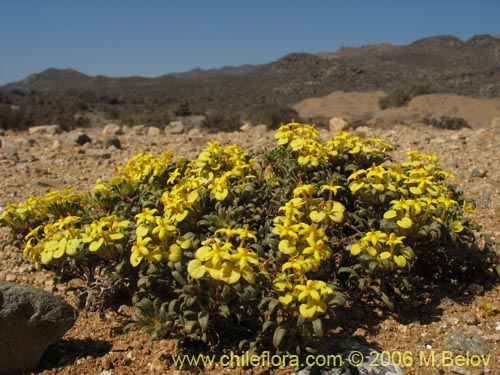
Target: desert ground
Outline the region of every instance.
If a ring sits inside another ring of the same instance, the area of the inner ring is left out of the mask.
[[[363,137],[377,136],[397,146],[396,159],[409,149],[416,149],[439,156],[441,164],[456,175],[455,183],[464,189],[466,196],[476,200],[477,209],[472,218],[496,241],[500,241],[500,137],[500,122],[492,119],[500,116],[500,99],[477,99],[442,94],[417,97],[406,107],[381,111],[377,105],[381,92],[348,94],[335,92],[326,97],[309,99],[294,106],[302,116],[342,117],[351,122],[367,116],[373,119],[351,131]],[[217,140],[222,144],[238,143],[245,149],[259,151],[274,145],[273,133],[263,125],[245,127],[240,132],[207,134],[195,129],[186,134],[166,135],[152,131],[127,129],[119,136],[121,149],[103,149],[100,142],[106,137],[100,128],[82,129],[93,141],[82,146],[75,144],[67,132],[54,135],[5,132],[0,148],[0,208],[11,202],[20,202],[32,195],[42,195],[49,191],[71,186],[78,190],[89,189],[97,179],[110,177],[117,166],[123,165],[130,157],[139,152],[159,153],[169,148],[178,156],[193,157],[204,148],[206,142]],[[431,312],[416,304],[413,319],[403,322],[390,315],[378,314],[376,326],[367,326],[365,321],[357,317],[350,318],[337,334],[386,351],[410,351],[416,359],[421,351],[431,350],[442,351],[445,339],[450,333],[460,331],[468,335],[476,334],[488,343],[491,359],[487,366],[443,367],[428,366],[417,363],[403,369],[405,374],[432,375],[437,374],[494,375],[500,373],[500,314],[490,314],[481,307],[486,303],[500,305],[500,285],[475,287],[459,285],[456,294],[441,299]],[[149,335],[137,332],[123,332],[122,327],[135,312],[133,307],[122,306],[118,311],[108,310],[102,319],[97,313],[81,313],[75,325],[62,340],[51,347],[34,373],[43,375],[82,374],[110,375],[133,374],[179,374],[206,373],[235,374],[293,374],[294,368],[225,368],[211,367],[204,369],[175,366],[171,356],[179,352],[175,340],[162,340],[149,343]],[[50,272],[37,272],[23,259],[20,250],[6,244],[0,252],[0,280],[33,285],[60,295],[70,303],[75,305],[75,297],[62,285],[54,286]],[[463,117],[472,127],[458,130],[438,129],[418,122],[423,115]],[[321,129],[321,136],[326,139],[331,136],[334,129]],[[4,227],[0,231],[0,239],[8,239],[9,231]]]

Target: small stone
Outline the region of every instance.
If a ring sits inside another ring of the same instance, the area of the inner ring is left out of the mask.
[[[112,123],[108,123],[110,124],[105,125],[103,129],[102,130],[102,135],[106,136],[109,135],[123,135],[124,133],[122,126]]]
[[[245,123],[240,127],[240,131],[247,133],[251,131],[252,127],[252,126],[249,122]]]
[[[479,336],[475,334],[471,335],[468,339],[463,332],[457,331],[449,334],[445,339],[445,344],[444,346],[445,350],[449,351],[457,355],[465,355],[468,351],[472,355],[487,355],[489,352],[489,345],[484,339]]]
[[[53,135],[61,133],[61,129],[59,125],[42,125],[38,126],[29,127],[28,132],[30,135],[41,134]]]
[[[367,333],[366,329],[362,328],[360,328],[356,329],[353,333],[352,336],[365,337],[366,337]]]
[[[141,135],[145,134],[145,125],[137,125],[130,128],[130,132],[137,135]]]
[[[462,315],[462,321],[467,324],[470,325],[476,325],[479,323],[479,319],[478,318],[475,314],[471,312],[468,312]]]
[[[111,351],[117,352],[121,352],[126,351],[128,350],[130,346],[126,343],[122,343],[118,342],[119,343],[114,343],[111,349]]]
[[[455,354],[461,354],[466,352],[466,345],[465,343],[467,339],[464,333],[459,331],[460,332],[453,332],[448,335],[445,339],[445,343],[444,346],[445,350],[452,352]]]
[[[487,171],[476,167],[471,170],[471,177],[474,178],[482,178],[486,177],[487,173]]]
[[[479,295],[483,293],[484,289],[484,287],[480,285],[473,283],[471,283],[467,288],[470,293],[474,295]]]
[[[70,137],[71,140],[79,145],[83,145],[92,141],[91,139],[86,133],[82,132],[75,132],[77,133],[72,133]]]
[[[109,370],[115,367],[113,363],[108,357],[104,357],[102,360],[102,368],[105,370]]]
[[[85,365],[87,364],[87,360],[84,358],[80,358],[76,360],[76,364],[79,365]]]
[[[113,135],[106,137],[103,143],[104,148],[108,148],[113,147],[116,149],[121,149],[121,144],[120,140],[117,136]]]
[[[147,136],[150,137],[156,137],[160,136],[162,130],[157,127],[152,126],[148,128]]]
[[[4,137],[5,135],[5,130],[2,128],[0,128],[0,137]]]
[[[184,132],[185,126],[183,122],[178,120],[174,121],[172,121],[166,126],[164,131],[166,135],[173,134],[181,134]]]
[[[485,355],[489,354],[489,344],[481,337],[477,335],[473,334],[470,339],[469,338],[466,342],[466,347],[470,354],[475,355]]]
[[[329,120],[329,129],[330,131],[335,133],[346,129],[348,123],[345,119],[337,117],[334,117]]]

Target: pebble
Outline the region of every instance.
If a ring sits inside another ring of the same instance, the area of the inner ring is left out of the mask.
[[[120,139],[116,136],[115,135],[111,135],[111,136],[106,137],[103,143],[104,148],[109,148],[113,147],[116,149],[121,149],[121,144]]]
[[[108,357],[104,357],[102,360],[102,366],[104,370],[109,370],[115,367],[113,363]]]
[[[486,177],[488,171],[475,167],[471,169],[471,177],[474,178],[482,178]]]
[[[466,312],[466,313],[462,315],[462,321],[467,324],[470,325],[477,325],[479,322],[477,315],[471,312]]]

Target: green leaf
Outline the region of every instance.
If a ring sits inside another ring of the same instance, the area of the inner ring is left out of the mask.
[[[390,310],[392,311],[396,308],[395,307],[393,303],[386,294],[382,292],[381,294],[381,298],[383,302],[387,305]]]
[[[278,348],[283,340],[287,332],[286,328],[282,327],[283,326],[279,326],[277,327],[276,328],[273,337],[273,346],[276,348]]]
[[[312,322],[311,321],[314,332],[318,337],[322,338],[324,334],[323,330],[323,326],[322,321],[320,318],[316,318]]]
[[[265,321],[262,326],[262,332],[265,332],[266,331],[271,327],[275,326],[275,322],[271,321]]]
[[[209,313],[204,311],[200,311],[198,315],[198,321],[203,332],[208,330],[209,318]]]
[[[190,334],[194,332],[193,331],[198,322],[194,320],[188,320],[190,321],[186,321],[184,325],[184,328],[186,332],[186,334]]]
[[[180,285],[185,286],[187,283],[185,279],[181,274],[181,273],[177,271],[173,271],[172,274],[175,279]]]
[[[279,305],[279,301],[280,300],[272,298],[274,299],[271,299],[268,305],[267,311],[271,314],[275,311],[276,307]]]

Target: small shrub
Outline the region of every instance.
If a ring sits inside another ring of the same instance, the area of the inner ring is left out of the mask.
[[[441,116],[439,119],[435,118],[427,118],[427,117],[423,119],[424,124],[433,126],[434,127],[442,129],[458,130],[464,128],[471,128],[468,122],[464,119],[459,117],[455,117]]]
[[[277,129],[281,125],[286,123],[292,119],[299,119],[299,115],[296,110],[286,105],[280,104],[267,104],[255,108],[251,110],[249,117],[249,121],[255,124],[265,124],[270,129]]]
[[[392,107],[400,107],[405,105],[409,103],[411,99],[417,96],[421,95],[430,94],[436,91],[429,85],[425,84],[411,84],[393,90],[387,95],[379,99],[379,107],[383,110]]]
[[[240,114],[236,113],[227,112],[223,111],[214,110],[207,112],[206,117],[201,126],[210,133],[219,132],[229,132],[238,131],[242,124]]]
[[[135,156],[108,181],[98,181],[91,192],[74,193],[70,190],[52,192],[43,197],[31,197],[25,202],[7,205],[0,217],[0,224],[10,228],[25,257],[35,263],[36,267],[53,270],[60,280],[75,277],[85,280],[88,289],[104,285],[107,289],[119,282],[133,292],[140,313],[128,327],[144,330],[159,338],[174,336],[247,351],[274,350],[300,354],[320,349],[325,335],[345,302],[376,306],[383,302],[393,310],[406,300],[418,298],[426,288],[478,277],[493,277],[500,268],[493,244],[486,239],[481,249],[474,234],[476,227],[466,215],[475,208],[459,189],[448,184],[453,175],[439,166],[437,157],[410,150],[405,162],[391,162],[391,145],[378,138],[361,139],[348,133],[339,132],[323,144],[314,126],[292,122],[280,127],[275,136],[277,146],[257,159],[237,145],[222,146],[213,141],[194,159],[174,158],[169,151],[157,156],[143,153]],[[102,306],[92,298],[93,306]]]

